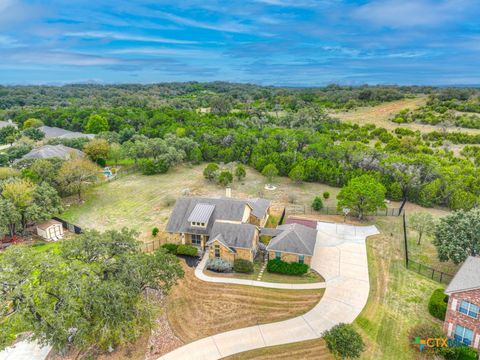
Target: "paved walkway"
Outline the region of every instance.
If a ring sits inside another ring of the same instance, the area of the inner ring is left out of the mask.
[[[341,322],[348,323],[353,322],[365,305],[368,299],[369,289],[368,267],[365,240],[367,236],[379,234],[375,226],[361,227],[339,224],[319,222],[317,227],[318,231],[317,241],[311,266],[326,279],[326,289],[324,295],[320,301],[312,310],[301,316],[289,320],[239,329],[207,337],[185,345],[159,358],[163,360],[197,359],[212,360],[254,349],[319,338],[324,331]],[[221,280],[224,283],[239,279],[221,279],[209,277],[203,274],[203,270],[196,276],[205,281]]]

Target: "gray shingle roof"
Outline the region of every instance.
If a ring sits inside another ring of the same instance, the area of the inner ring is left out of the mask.
[[[250,205],[252,208],[252,214],[258,218],[263,218],[266,214],[267,211],[271,204],[270,200],[265,199],[261,198],[255,198],[248,201]]]
[[[480,257],[469,256],[462,265],[455,275],[446,289],[445,292],[447,294],[480,288]]]
[[[296,224],[288,224],[279,226],[276,228],[283,231],[280,234],[274,237],[267,246],[267,250],[296,253],[294,254],[313,255],[317,236],[317,231],[303,225],[294,223]]]
[[[12,126],[16,128],[18,128],[18,125],[15,123],[7,121],[0,121],[0,128],[6,127],[8,126]]]
[[[95,137],[95,135],[91,134],[86,134],[79,132],[74,132],[60,128],[55,127],[43,126],[42,126],[38,129],[44,133],[45,133],[45,137],[46,139],[57,138],[65,138],[69,139],[74,138],[87,138],[91,139]]]
[[[22,157],[22,160],[27,159],[40,159],[55,158],[59,158],[65,160],[71,159],[72,153],[80,157],[84,157],[84,153],[79,150],[62,145],[46,145],[41,147],[33,149],[28,153]]]
[[[238,221],[238,222],[242,221],[245,209],[246,202],[242,200],[238,200],[230,198],[220,198],[184,197],[178,199],[168,221],[166,228],[166,232],[177,233],[204,234],[209,235],[214,222],[218,219],[223,220]],[[193,228],[188,220],[196,205],[200,203],[214,205],[215,207],[211,215],[206,228]]]
[[[260,234],[263,235],[273,237],[279,235],[283,230],[276,228],[260,228]]]
[[[213,226],[211,232],[211,240],[206,244],[210,244],[216,237],[220,241],[226,245],[231,248],[252,248],[253,242],[253,238],[257,229],[255,225],[242,223],[242,224],[224,222],[216,221]]]
[[[194,222],[207,223],[209,220],[215,208],[215,205],[202,203],[197,203],[199,204],[196,204],[189,217],[187,220],[189,222]]]

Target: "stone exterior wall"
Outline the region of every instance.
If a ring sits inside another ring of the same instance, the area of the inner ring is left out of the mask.
[[[184,244],[197,246],[196,244],[192,244],[192,235],[190,234],[184,234],[184,240],[185,240]],[[201,246],[202,252],[205,248],[205,245],[208,240],[208,236],[204,235],[201,235]]]
[[[209,246],[209,258],[211,259],[215,258],[215,245],[218,245],[220,248],[220,258],[233,264],[233,263],[235,259],[235,253],[234,253],[227,248],[220,242],[216,240]]]
[[[281,260],[285,262],[298,262],[299,260],[299,256],[300,255],[291,253],[281,252]],[[304,263],[310,266],[311,262],[311,256],[304,255]],[[269,259],[271,260],[276,258],[276,252],[271,250],[269,252]]]
[[[461,301],[464,300],[474,304],[480,307],[480,289],[473,290],[455,293],[450,295],[446,316],[444,323],[444,330],[448,337],[453,337],[456,325],[460,325],[469,329],[473,330],[474,334],[473,338],[472,347],[480,350],[480,314],[479,318],[475,319],[469,316],[459,312]]]
[[[253,250],[251,249],[236,248],[236,252],[235,259],[242,259],[250,261],[254,261]]]

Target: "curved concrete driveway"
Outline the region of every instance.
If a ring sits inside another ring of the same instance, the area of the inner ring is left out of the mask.
[[[204,271],[208,257],[208,253],[206,253],[201,261],[197,266],[195,270],[195,276],[199,279],[206,282],[224,283],[242,285],[262,287],[268,288],[283,289],[294,289],[298,290],[305,289],[318,289],[326,287],[326,283],[322,282],[299,284],[276,283],[253,280],[241,279],[218,277],[206,275]]]
[[[318,222],[318,230],[317,241],[311,267],[320,273],[326,280],[326,290],[320,302],[311,310],[304,315],[289,320],[239,329],[207,337],[185,345],[159,358],[163,360],[198,359],[211,360],[258,348],[283,344],[319,338],[324,331],[341,322],[350,323],[357,317],[367,302],[369,291],[368,267],[365,240],[367,236],[379,234],[375,226],[361,227],[348,225]]]

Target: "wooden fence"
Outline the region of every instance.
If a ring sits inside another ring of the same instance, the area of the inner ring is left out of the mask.
[[[146,253],[148,253],[152,252],[161,247],[162,243],[162,240],[160,239],[156,239],[149,242],[143,243],[141,246],[141,250]]]

